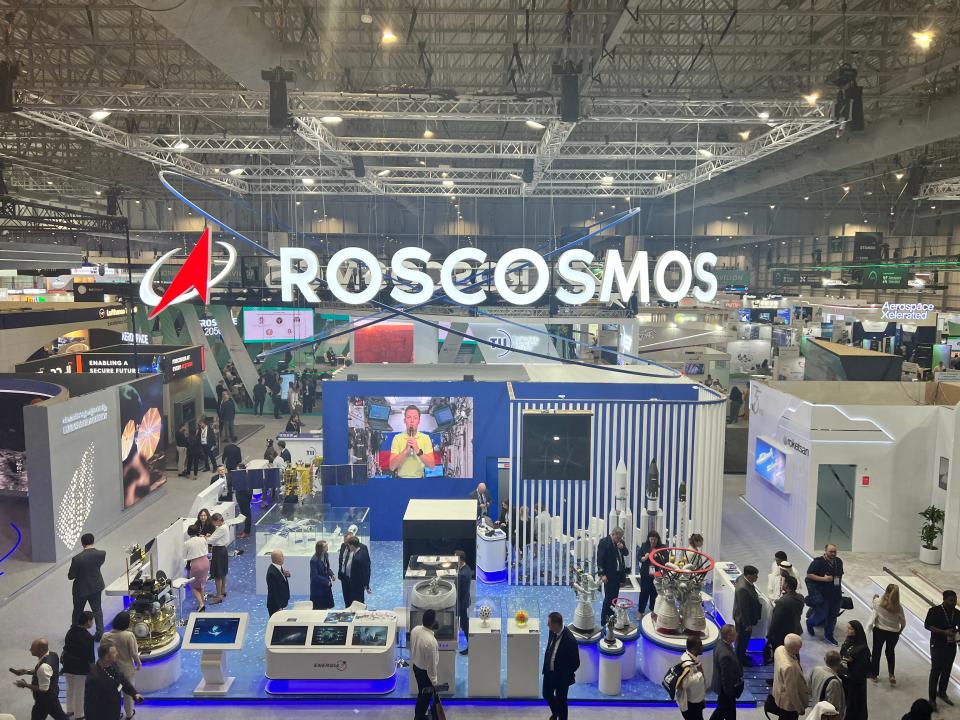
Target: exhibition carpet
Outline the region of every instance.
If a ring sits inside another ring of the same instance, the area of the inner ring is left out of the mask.
[[[251,613],[248,632],[242,651],[228,653],[229,674],[237,677],[228,696],[223,698],[194,698],[193,691],[200,679],[200,652],[181,651],[182,673],[173,685],[147,695],[148,703],[191,701],[223,702],[244,701],[282,702],[290,698],[279,699],[266,693],[264,632],[268,618],[264,596],[255,595],[255,543],[252,537],[237,541],[236,547],[245,551],[243,555],[231,557],[227,598],[222,604],[207,606],[211,612],[245,611]],[[567,619],[573,616],[575,601],[573,589],[563,586],[512,586],[505,583],[490,585],[478,582],[475,602],[486,601],[503,613],[522,607],[533,617],[539,617],[544,628],[548,613],[558,609]],[[402,605],[402,542],[370,542],[373,594],[366,597],[370,609],[396,609]],[[658,678],[649,681],[638,669],[635,679],[623,681],[621,696],[608,696],[600,693],[596,683],[572,685],[569,694],[571,700],[592,703],[659,705],[673,704]],[[327,696],[323,699],[380,702],[413,702],[414,698],[409,691],[408,668],[398,668],[396,688],[390,694],[366,697],[357,695]],[[467,699],[467,672],[469,657],[456,656],[456,698]],[[501,694],[506,694],[506,671],[508,667],[505,641],[501,652],[503,672]],[[518,701],[470,698],[471,703],[512,703]],[[189,594],[184,604],[184,613],[195,611],[195,602]],[[746,692],[740,702],[753,706],[755,697]],[[333,591],[339,608],[342,604],[338,582]],[[398,657],[407,659],[407,648],[398,648]],[[544,632],[541,637],[541,656],[545,649],[547,636]],[[290,603],[309,598],[293,597]]]

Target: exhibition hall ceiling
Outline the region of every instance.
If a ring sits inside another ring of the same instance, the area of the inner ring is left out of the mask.
[[[957,4],[951,1],[865,0],[847,3],[786,0],[576,0],[428,0],[414,3],[263,0],[249,3],[194,0],[1,1],[4,59],[21,64],[14,84],[19,113],[0,115],[0,154],[9,187],[35,197],[103,203],[106,187],[119,183],[127,197],[163,198],[155,169],[170,168],[249,198],[267,194],[306,197],[323,194],[388,197],[411,208],[419,197],[605,198],[741,204],[831,203],[835,187],[854,182],[861,203],[880,208],[899,181],[882,175],[909,167],[921,154],[930,159],[926,181],[960,175],[954,131],[929,122],[958,106]],[[835,88],[827,79],[844,61],[855,67],[864,92],[865,133],[838,132],[832,119]],[[260,72],[280,65],[294,74],[288,88],[291,125],[282,131],[268,128],[269,96]],[[561,72],[578,71],[581,102],[577,121],[560,119]],[[876,136],[856,150],[857,136]],[[896,132],[906,121],[916,132]]]

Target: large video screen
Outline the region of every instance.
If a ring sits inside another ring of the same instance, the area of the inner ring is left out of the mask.
[[[388,477],[409,478],[438,477],[471,478],[473,474],[473,397],[350,397],[348,401],[348,430],[350,463],[366,464],[368,477]]]
[[[312,309],[288,308],[242,308],[243,324],[243,338],[246,343],[258,343],[281,342],[310,338],[314,333],[314,313]]]
[[[229,645],[236,642],[240,624],[240,618],[208,618],[196,617],[193,623],[190,642],[196,644],[200,643],[214,645]]]
[[[755,454],[755,469],[758,475],[779,491],[784,492],[786,485],[786,463],[787,459],[785,453],[758,437],[756,441]]]
[[[586,481],[590,480],[592,445],[592,414],[584,412],[567,412],[551,413],[529,412],[523,414],[522,427],[521,471],[523,480],[571,480]]]
[[[119,409],[124,509],[129,508],[166,483],[165,464],[165,447],[166,443],[165,416],[163,401],[163,378],[157,375],[119,386]]]
[[[28,492],[28,481],[25,431],[24,427],[23,410],[25,406],[41,402],[49,397],[48,395],[10,390],[0,391],[0,417],[3,421],[0,425],[0,496],[25,496]]]

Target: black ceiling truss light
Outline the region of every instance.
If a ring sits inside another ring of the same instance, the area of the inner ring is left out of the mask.
[[[846,129],[857,132],[863,131],[865,127],[863,107],[863,89],[857,84],[858,70],[849,63],[844,62],[829,76],[828,81],[838,88],[834,107],[834,118],[838,125],[838,136]]]
[[[269,83],[269,127],[273,129],[286,129],[290,122],[287,93],[287,83],[294,80],[294,73],[279,66],[261,72],[261,78]]]
[[[14,83],[20,72],[20,68],[19,63],[4,60],[0,62],[0,112],[7,113],[17,112],[21,109],[14,104]]]

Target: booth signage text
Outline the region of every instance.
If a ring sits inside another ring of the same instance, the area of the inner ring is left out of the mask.
[[[881,309],[881,318],[888,321],[911,320],[926,320],[929,314],[935,311],[935,306],[931,304],[921,303],[893,303],[885,302]]]

